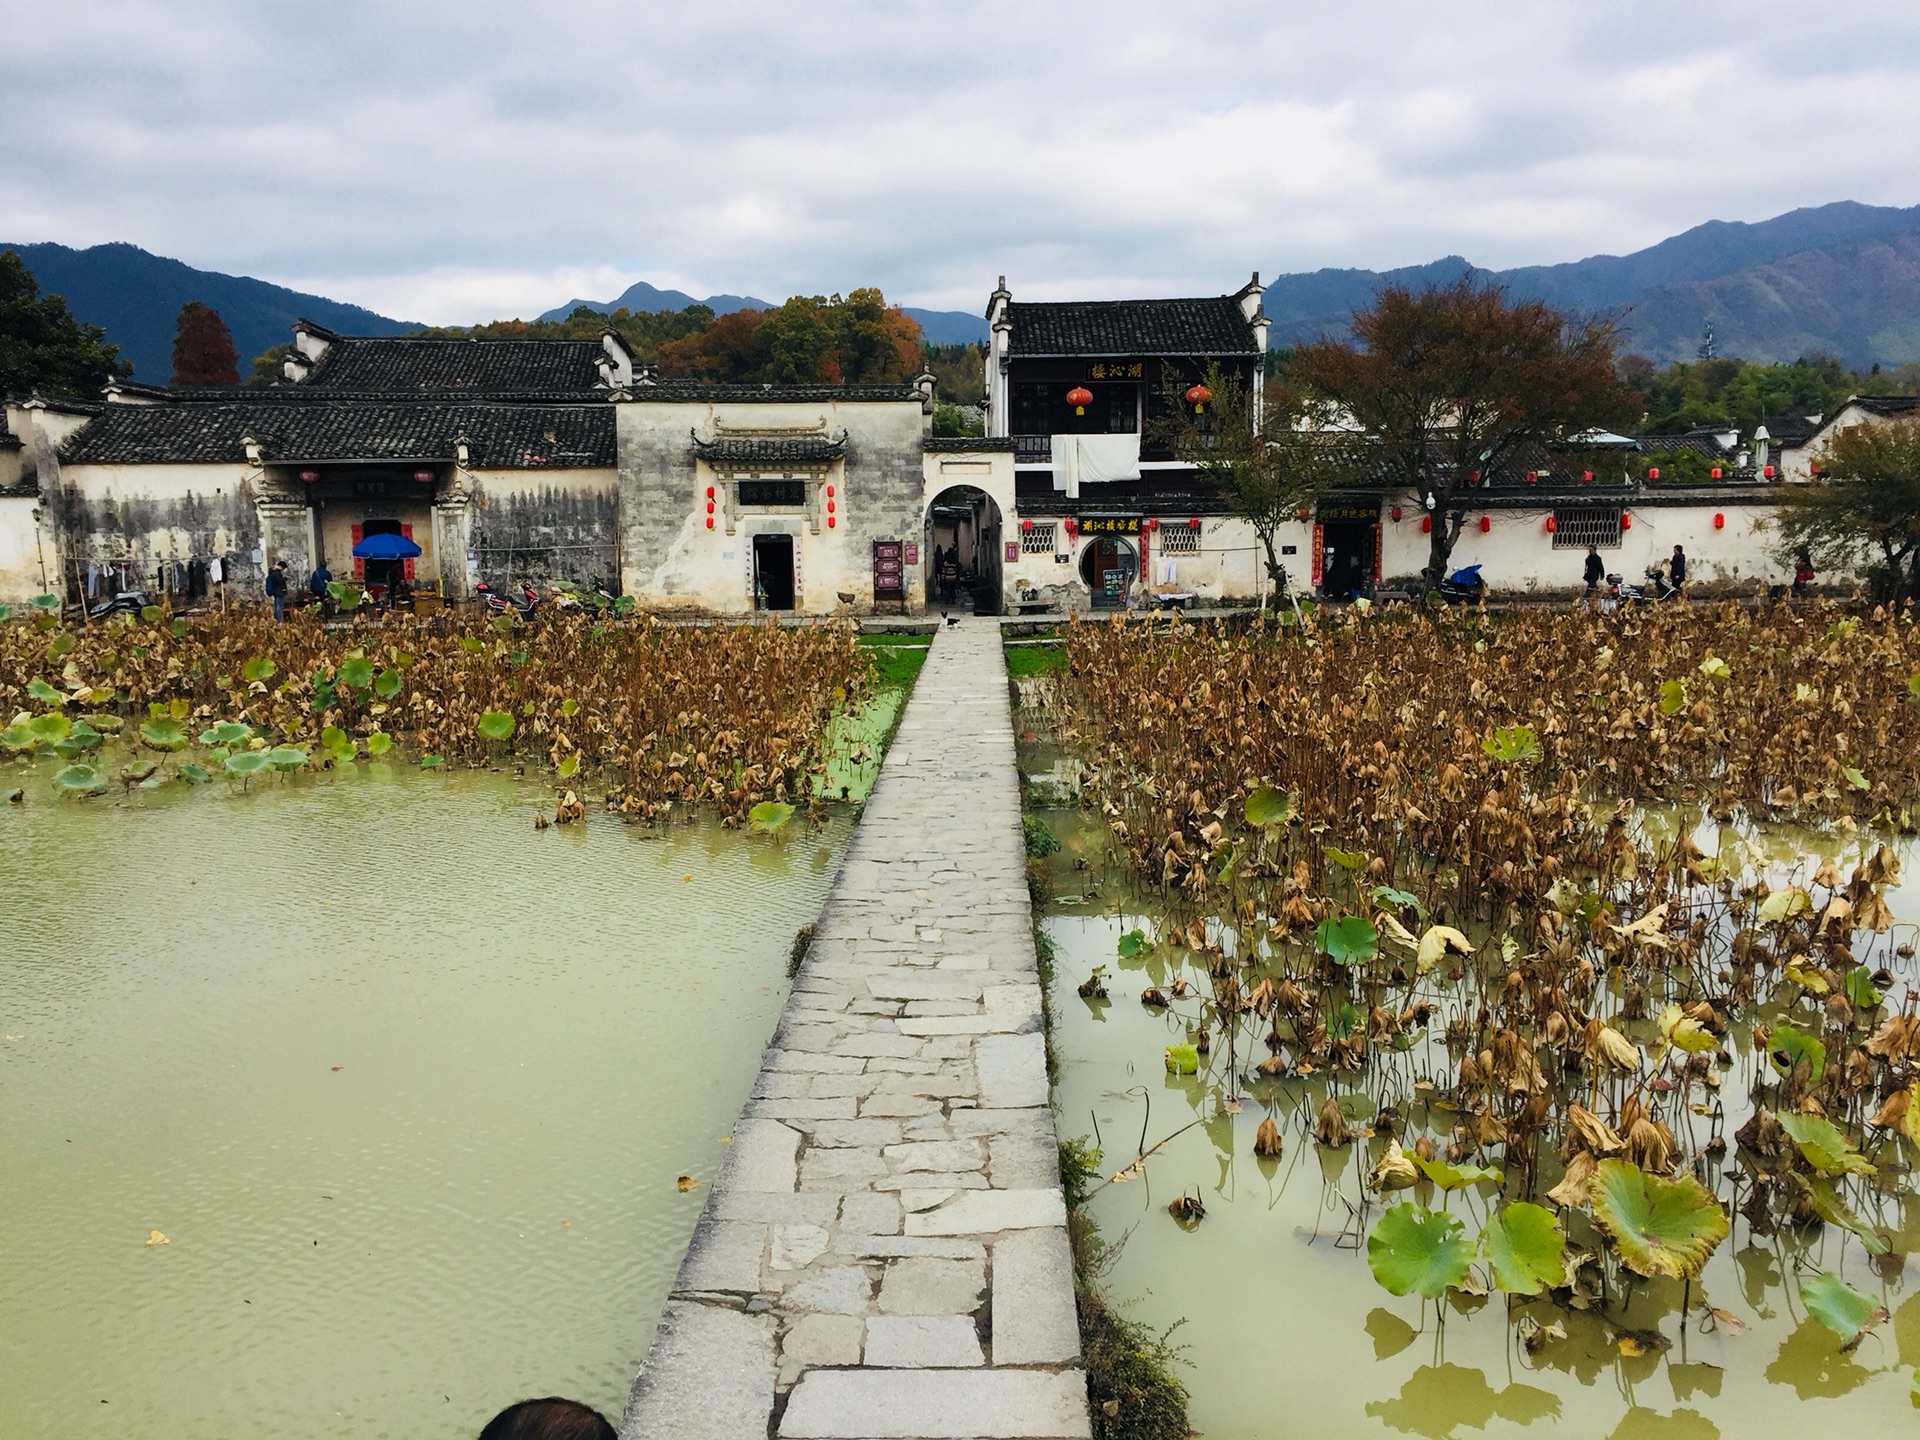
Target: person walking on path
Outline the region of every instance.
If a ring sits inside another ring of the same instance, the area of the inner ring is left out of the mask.
[[[274,621],[284,621],[286,602],[288,590],[285,560],[277,560],[267,574],[265,581],[265,592],[271,600]]]
[[[1597,547],[1589,545],[1584,567],[1584,578],[1587,597],[1590,599],[1596,595],[1605,574],[1604,563],[1597,553]]]

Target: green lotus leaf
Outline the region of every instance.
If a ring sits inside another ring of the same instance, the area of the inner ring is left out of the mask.
[[[576,751],[563,759],[556,768],[556,774],[563,779],[571,779],[579,770],[580,759],[579,755]]]
[[[1542,755],[1534,729],[1526,724],[1497,728],[1493,734],[1482,741],[1483,753],[1503,764],[1536,762]]]
[[[124,727],[125,723],[124,717],[118,715],[102,714],[91,714],[81,717],[91,726],[104,734],[119,734]]]
[[[1244,808],[1247,824],[1262,828],[1276,827],[1288,823],[1296,812],[1293,795],[1271,786],[1261,786],[1247,797]]]
[[[47,655],[53,659],[61,659],[72,651],[78,642],[72,634],[63,632],[52,637],[48,642]]]
[[[1357,871],[1365,864],[1366,856],[1363,851],[1346,851],[1330,845],[1324,845],[1323,850],[1327,857],[1336,864],[1349,871]]]
[[[33,733],[25,722],[14,722],[0,732],[0,748],[4,748],[9,754],[20,754],[34,749],[42,742]]]
[[[134,760],[121,766],[120,775],[124,781],[137,783],[152,777],[159,768],[159,762],[152,760]]]
[[[1883,997],[1873,984],[1870,973],[1863,967],[1857,967],[1847,973],[1843,988],[1849,1002],[1863,1010],[1872,1010],[1882,1003]]]
[[[174,618],[170,624],[170,630],[176,639],[183,639],[187,637],[190,628],[188,622],[182,618]]]
[[[1415,1165],[1442,1191],[1453,1192],[1479,1182],[1501,1182],[1504,1177],[1500,1168],[1468,1164],[1455,1165],[1441,1160],[1429,1160],[1416,1155],[1409,1155]]]
[[[168,753],[177,752],[186,746],[189,738],[186,729],[179,721],[171,719],[149,721],[139,727],[139,734],[143,744],[152,749]]]
[[[1497,1289],[1513,1294],[1536,1295],[1546,1288],[1561,1286],[1565,1281],[1564,1251],[1567,1240],[1555,1214],[1540,1205],[1517,1201],[1491,1216],[1481,1238],[1482,1251],[1492,1264]]]
[[[1677,679],[1669,679],[1660,686],[1660,708],[1663,714],[1671,716],[1677,713],[1685,707],[1687,702],[1687,695],[1684,681]]]
[[[29,697],[43,704],[65,704],[67,697],[55,687],[40,679],[34,679],[28,683],[26,689]]]
[[[1195,1075],[1199,1067],[1198,1047],[1193,1044],[1171,1044],[1165,1047],[1165,1065],[1168,1072],[1175,1075]]]
[[[374,679],[373,686],[375,694],[382,699],[391,700],[402,689],[403,679],[398,669],[388,669],[383,671]]]
[[[1870,1255],[1878,1256],[1887,1253],[1891,1248],[1886,1239],[1851,1209],[1826,1180],[1815,1178],[1809,1182],[1809,1197],[1812,1208],[1823,1221],[1848,1230],[1856,1236]]]
[[[1855,1289],[1830,1272],[1823,1271],[1803,1281],[1800,1288],[1801,1298],[1809,1315],[1843,1339],[1842,1351],[1848,1351],[1857,1346],[1866,1333],[1887,1318],[1888,1311],[1874,1298]]]
[[[521,710],[522,716],[527,717],[533,716],[535,712],[535,706],[533,701],[530,700],[523,702]]]
[[[223,763],[225,771],[230,774],[245,777],[258,773],[266,768],[269,763],[266,753],[257,751],[244,751],[228,755]]]
[[[635,610],[637,603],[635,597],[628,595],[621,595],[615,599],[612,609],[614,614],[622,616],[630,614]]]
[[[440,768],[444,763],[443,756],[431,754],[423,756],[419,762],[420,769]]]
[[[1699,670],[1709,678],[1723,680],[1730,678],[1730,667],[1724,659],[1710,656],[1700,664]]]
[[[1829,1120],[1823,1117],[1794,1113],[1781,1113],[1775,1116],[1782,1129],[1793,1139],[1808,1163],[1822,1174],[1832,1175],[1849,1173],[1867,1175],[1875,1174],[1874,1165],[1858,1152],[1848,1138]]]
[[[62,713],[44,713],[30,717],[25,723],[27,732],[40,744],[50,744],[67,738],[71,730],[71,721]]]
[[[794,812],[794,808],[791,804],[775,801],[764,801],[752,807],[748,816],[751,827],[764,833],[775,833],[787,824]]]
[[[572,698],[567,698],[562,701],[560,708],[561,716],[570,718],[578,712],[578,701]]]
[[[484,642],[474,637],[462,637],[460,641],[461,648],[468,654],[479,654],[484,648]]]
[[[142,620],[148,623],[156,623],[162,618],[163,614],[161,607],[152,604],[142,607],[139,613]]]
[[[1849,786],[1855,790],[1866,791],[1871,788],[1870,783],[1865,776],[1859,769],[1852,767],[1842,767],[1842,773]]]
[[[11,604],[0,602],[0,623],[4,623],[6,620],[10,619],[13,612],[13,607]]]
[[[1348,916],[1336,921],[1330,917],[1320,923],[1315,932],[1316,945],[1338,964],[1345,966],[1367,963],[1378,953],[1379,934],[1372,921],[1362,916]]]
[[[1769,1036],[1767,1042],[1770,1061],[1776,1072],[1782,1075],[1790,1074],[1803,1059],[1809,1063],[1810,1079],[1817,1081],[1824,1070],[1826,1048],[1821,1041],[1783,1022],[1776,1026]]]
[[[43,612],[57,612],[61,610],[63,603],[58,595],[50,594],[42,594],[34,597],[27,602],[30,608]]]
[[[484,738],[490,741],[504,741],[513,735],[516,723],[514,717],[507,711],[491,710],[482,713],[476,723],[476,730]]]
[[[212,774],[204,767],[196,763],[189,762],[181,765],[178,771],[181,778],[192,784],[201,784],[208,783],[212,778]]]
[[[384,732],[376,731],[366,737],[366,747],[369,754],[376,757],[386,755],[392,746],[392,736]]]
[[[230,746],[241,744],[251,738],[253,731],[251,726],[240,722],[224,721],[215,724],[199,736],[201,744]]]
[[[276,663],[269,657],[254,657],[244,662],[241,668],[243,678],[249,683],[265,681],[273,676],[277,670]]]
[[[297,747],[287,746],[279,746],[266,752],[267,761],[274,769],[285,772],[304,768],[308,763],[309,757],[307,752]]]
[[[98,768],[89,764],[75,763],[56,771],[52,778],[54,784],[61,789],[73,792],[86,792],[101,788],[104,783],[104,776]]]
[[[1386,885],[1377,885],[1372,892],[1373,898],[1377,904],[1403,909],[1412,908],[1423,918],[1426,914],[1426,910],[1419,898],[1410,892]]]
[[[342,728],[336,725],[326,725],[321,732],[321,743],[324,748],[335,751],[352,748],[353,742]]]
[[[1117,954],[1122,958],[1133,958],[1151,951],[1154,947],[1154,942],[1148,937],[1143,929],[1136,928],[1119,936],[1117,942]]]
[[[1407,1201],[1386,1210],[1367,1239],[1367,1260],[1374,1277],[1390,1293],[1397,1295],[1417,1294],[1435,1301],[1466,1278],[1475,1250],[1465,1237],[1463,1224],[1452,1216]]]
[[[337,675],[339,683],[351,689],[366,689],[373,683],[374,671],[371,662],[362,657],[355,657],[344,660],[338,667]]]
[[[1596,1223],[1614,1243],[1622,1261],[1636,1273],[1649,1277],[1691,1278],[1698,1276],[1718,1243],[1730,1233],[1726,1214],[1710,1193],[1689,1174],[1670,1179],[1649,1175],[1627,1161],[1612,1159],[1600,1161],[1591,1187],[1592,1211]]]
[[[1760,907],[1759,916],[1762,921],[1768,923],[1781,923],[1813,908],[1811,898],[1805,890],[1790,886],[1770,893]]]
[[[1349,1039],[1363,1029],[1366,1018],[1365,1013],[1358,1007],[1349,1002],[1344,1002],[1332,1010],[1326,1018],[1326,1027],[1330,1036],[1337,1041]]]
[[[417,658],[413,655],[398,649],[397,647],[389,646],[389,655],[394,668],[404,670],[411,667],[417,663]]]

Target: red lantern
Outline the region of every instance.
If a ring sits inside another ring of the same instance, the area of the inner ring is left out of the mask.
[[[1484,515],[1480,517],[1479,526],[1482,533],[1489,533],[1491,529],[1491,520],[1489,516]]]
[[[436,477],[434,470],[423,468],[413,472],[414,481],[424,484],[431,484]]]
[[[1432,517],[1423,515],[1421,522],[1421,532],[1424,534],[1430,534],[1432,530]]]
[[[1622,512],[1621,527],[1623,531],[1630,530],[1632,522],[1631,514]]]
[[[710,516],[714,514],[715,510],[715,504],[712,500],[708,500],[705,505],[706,513]]]
[[[1594,477],[1592,470],[1586,470],[1582,472],[1582,483],[1591,483]]]
[[[1470,483],[1477,485],[1481,482],[1481,471],[1475,470],[1470,473]]]
[[[1066,534],[1070,537],[1076,536],[1078,530],[1077,521],[1071,517],[1067,517],[1063,523],[1063,527]]]
[[[1723,529],[1725,524],[1724,513],[1715,513],[1713,520],[1713,526],[1716,530]]]
[[[1402,506],[1396,505],[1391,507],[1390,512],[1390,518],[1395,523],[1399,523],[1403,517]]]
[[[1657,466],[1648,468],[1648,479],[1652,481],[1658,481],[1660,477],[1660,469]]]
[[[716,496],[716,489],[712,486],[707,486],[705,492],[707,500],[712,501]]]
[[[1201,527],[1201,520],[1197,517],[1191,517],[1188,522],[1188,529],[1198,531]]]
[[[1092,403],[1094,397],[1091,392],[1083,386],[1076,386],[1065,395],[1066,403],[1074,407],[1076,415],[1084,415],[1086,406]]]
[[[1195,413],[1201,413],[1204,407],[1211,399],[1211,394],[1207,387],[1201,384],[1195,384],[1185,392],[1185,400],[1192,406]]]
[[[828,497],[832,497],[836,494],[834,485],[829,484],[825,488],[825,492]]]
[[[1296,514],[1297,520],[1304,523],[1309,519],[1310,513],[1309,507],[1298,507]]]
[[[1553,515],[1549,514],[1545,520],[1545,529],[1546,533],[1552,534],[1557,532],[1557,518]]]
[[[320,474],[317,470],[307,469],[299,472],[299,478],[304,482],[311,483],[316,481],[320,478]]]
[[[827,518],[827,524],[829,529],[835,528],[837,521],[835,515],[829,514]]]
[[[1034,529],[1034,524],[1031,518],[1023,518],[1021,524],[1022,531],[1030,533]]]
[[[1160,528],[1161,522],[1159,518],[1155,517],[1146,520],[1144,524],[1147,529],[1155,531]]]
[[[1769,463],[1764,469],[1763,473],[1766,479],[1770,480],[1775,478],[1775,467]]]
[[[1717,481],[1723,479],[1723,470],[1721,466],[1716,465],[1711,467],[1710,474],[1711,478]]]
[[[1525,483],[1531,485],[1537,483],[1538,472],[1530,470],[1525,475]]]
[[[826,502],[826,507],[827,513],[831,516],[835,510],[835,502],[830,499]]]
[[[713,517],[710,515],[706,517],[705,524],[709,531],[715,527],[715,522]]]

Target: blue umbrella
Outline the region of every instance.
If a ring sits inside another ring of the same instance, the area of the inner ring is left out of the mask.
[[[390,560],[418,558],[422,553],[420,547],[410,539],[395,533],[379,533],[366,536],[353,547],[352,554],[355,558]]]

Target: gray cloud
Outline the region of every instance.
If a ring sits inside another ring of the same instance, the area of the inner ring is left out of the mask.
[[[255,274],[413,318],[454,321],[536,311],[575,295],[609,296],[631,280],[776,297],[877,283],[905,302],[976,309],[1000,272],[1026,296],[1217,291],[1261,270],[1417,263],[1453,251],[1495,267],[1632,249],[1709,218],[1751,219],[1840,198],[1908,205],[1920,200],[1920,10],[1903,0],[1811,11],[1803,2],[1353,0],[1347,5],[934,3],[440,3],[29,3],[0,3],[12,64],[0,125],[0,223],[9,238],[84,244],[119,238],[211,268]]]

